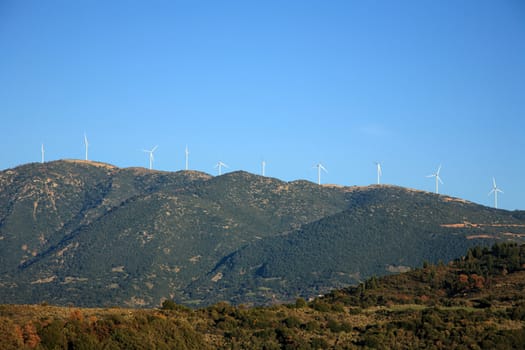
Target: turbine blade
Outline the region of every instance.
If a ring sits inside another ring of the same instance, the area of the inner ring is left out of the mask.
[[[439,175],[442,165],[440,164],[436,173],[436,175]]]
[[[445,184],[443,182],[439,176],[437,176],[438,181],[442,184]]]
[[[157,145],[150,151],[153,152],[158,148],[158,145]]]

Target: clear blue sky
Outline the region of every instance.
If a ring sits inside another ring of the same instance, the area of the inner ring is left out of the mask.
[[[316,182],[314,164],[321,161],[328,170],[321,182],[345,185],[366,185],[376,182],[374,161],[382,161],[384,182],[433,192],[435,182],[427,177],[442,163],[440,192],[491,206],[494,199],[488,197],[493,175],[505,193],[499,197],[500,208],[525,210],[525,2],[521,0],[407,1],[298,0],[232,1],[164,1],[0,0],[0,170],[40,160],[40,144],[45,143],[46,159],[84,158],[83,135],[85,131],[90,143],[90,159],[121,166],[148,166],[147,155],[141,150],[159,144],[153,168],[170,171],[183,169],[186,143],[190,151],[190,168],[215,174],[214,164],[221,160],[230,166],[229,171],[242,169],[258,174],[263,158],[267,163],[267,175],[286,180],[305,179]]]

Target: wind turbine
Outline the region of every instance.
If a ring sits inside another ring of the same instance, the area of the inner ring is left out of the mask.
[[[45,161],[45,154],[44,145],[42,142],[41,149],[41,163],[44,163]]]
[[[498,206],[497,198],[498,196],[498,192],[503,193],[504,193],[502,190],[497,187],[495,178],[493,176],[493,187],[491,191],[490,191],[488,195],[490,196],[493,192],[494,194],[494,198],[495,202],[494,206],[497,210]]]
[[[186,144],[185,153],[185,170],[188,170],[188,166],[189,152],[188,147]]]
[[[319,163],[313,166],[315,167],[313,168],[317,168],[318,176],[318,185],[321,185],[321,170],[322,170],[327,173],[329,173],[328,172],[324,166],[320,163]]]
[[[429,177],[435,177],[436,186],[436,190],[435,193],[437,194],[439,193],[438,186],[440,181],[442,185],[443,183],[439,175],[441,167],[441,165],[439,165],[437,172],[433,174],[426,176]]]
[[[221,161],[219,161],[215,166],[217,169],[218,167],[218,174],[219,176],[222,175],[222,167],[228,168],[228,166],[224,163]]]
[[[85,159],[87,162],[88,158],[88,147],[89,145],[87,137],[85,133],[84,132],[84,136],[85,150]]]
[[[379,162],[375,162],[377,169],[377,184],[380,184],[380,177],[382,176],[382,172],[381,163]]]
[[[265,176],[265,170],[266,164],[265,160],[262,160],[261,164],[262,176]]]
[[[144,152],[149,153],[149,169],[152,170],[152,167],[154,158],[153,154],[154,152],[158,147],[158,145],[157,145],[150,150],[143,150]]]

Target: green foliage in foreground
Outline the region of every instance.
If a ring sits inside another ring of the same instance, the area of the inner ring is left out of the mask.
[[[407,273],[380,278],[371,278],[358,287],[335,291],[326,296],[308,302],[299,298],[293,304],[250,308],[232,306],[226,303],[219,303],[203,309],[193,310],[166,300],[160,309],[141,310],[125,309],[84,309],[43,306],[0,305],[0,349],[7,349],[521,349],[525,343],[525,297],[522,292],[525,286],[525,247],[514,244],[499,244],[489,248],[472,248],[465,257],[446,266],[427,264],[422,268]]]

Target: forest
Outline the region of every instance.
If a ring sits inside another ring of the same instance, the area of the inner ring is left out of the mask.
[[[470,248],[462,258],[446,263],[424,263],[422,267],[405,273],[370,278],[357,286],[336,290],[311,300],[298,299],[293,303],[259,307],[235,306],[222,302],[204,308],[192,309],[166,299],[160,308],[152,309],[58,307],[44,304],[36,305],[0,305],[0,348],[5,349],[307,349],[522,349],[525,343],[525,297],[522,292],[525,288],[525,246],[514,243],[499,243],[489,247]]]

